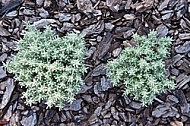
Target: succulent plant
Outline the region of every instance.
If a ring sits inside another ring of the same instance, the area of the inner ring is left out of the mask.
[[[79,36],[73,33],[68,35],[64,37],[59,37],[55,35],[49,26],[42,32],[38,30],[33,26],[26,24],[26,30],[23,35],[23,38],[19,40],[17,48],[18,52],[8,64],[5,64],[5,68],[10,72],[14,73],[16,78],[21,86],[27,89],[23,94],[23,98],[26,98],[26,103],[30,105],[33,103],[44,101],[47,105],[49,107],[55,106],[61,108],[65,105],[66,102],[73,102],[75,96],[79,90],[81,85],[83,84],[82,77],[86,70],[84,63],[84,58],[86,51],[84,39]]]
[[[171,40],[173,40],[169,37],[164,37],[159,39],[155,36],[157,35],[156,31],[151,31],[146,38],[146,36],[140,36],[136,34],[133,35],[134,40],[137,44],[137,46],[131,47],[126,47],[122,52],[118,58],[111,61],[107,63],[108,72],[108,76],[115,86],[122,83],[125,84],[124,95],[130,95],[134,97],[134,99],[139,100],[141,101],[143,105],[151,104],[156,96],[157,95],[167,90],[165,89],[173,89],[175,86],[174,82],[166,77],[166,71],[164,61],[166,57],[170,54],[169,51],[169,45],[171,44]]]

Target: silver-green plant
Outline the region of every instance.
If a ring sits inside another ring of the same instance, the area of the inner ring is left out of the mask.
[[[20,39],[18,43],[19,43],[17,48],[18,52],[8,64],[5,64],[5,68],[10,72],[15,74],[15,78],[19,81],[19,84],[27,89],[23,94],[23,96],[26,100],[26,103],[30,105],[33,103],[44,101],[47,105],[47,107],[55,106],[61,108],[65,105],[66,102],[72,102],[75,96],[79,90],[82,83],[83,85],[82,76],[86,70],[84,63],[84,58],[86,51],[84,39],[79,36],[73,33],[61,38],[54,34],[49,25],[42,33],[33,26],[27,24],[23,39]]]
[[[166,57],[169,53],[169,46],[171,43],[172,39],[169,37],[165,37],[158,39],[156,36],[157,33],[155,31],[151,31],[146,38],[146,36],[140,36],[136,34],[133,35],[134,41],[138,44],[134,47],[126,47],[122,52],[118,58],[111,61],[107,64],[108,71],[108,75],[114,85],[121,84],[121,83],[125,84],[124,96],[125,95],[129,95],[133,96],[135,100],[139,100],[141,101],[143,105],[151,104],[156,96],[157,95],[167,90],[165,89],[173,89],[175,86],[174,82],[170,80],[166,77],[166,71],[164,61]]]

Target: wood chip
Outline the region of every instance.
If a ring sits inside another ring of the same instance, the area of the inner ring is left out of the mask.
[[[183,34],[179,34],[179,38],[182,40],[189,40],[190,38],[190,33],[181,33]]]
[[[177,121],[170,122],[170,126],[184,126],[182,122],[175,120]]]
[[[4,28],[0,26],[0,36],[10,36],[11,34]]]

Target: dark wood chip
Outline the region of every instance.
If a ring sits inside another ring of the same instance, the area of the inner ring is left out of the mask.
[[[178,53],[185,53],[190,51],[190,41],[185,42],[183,45],[178,45],[180,46],[175,47],[175,51]]]
[[[102,41],[100,43],[97,49],[97,50],[94,55],[94,59],[95,57],[98,58],[100,60],[104,61],[106,57],[105,57],[108,52],[109,48],[110,48],[113,37],[113,35],[111,33],[107,32],[105,36],[104,36]]]
[[[1,8],[0,12],[0,16],[1,16],[5,13],[6,13],[11,10],[21,5],[23,1],[21,0],[15,0],[8,3],[8,4]]]
[[[175,95],[179,100],[180,107],[181,111],[181,113],[186,114],[190,112],[189,104],[188,104],[185,96],[183,91],[181,90],[178,90],[174,91]]]

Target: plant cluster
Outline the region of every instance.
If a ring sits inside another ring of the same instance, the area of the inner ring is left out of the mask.
[[[45,32],[41,32],[34,27],[27,24],[27,31],[25,31],[23,39],[19,40],[18,48],[18,53],[14,57],[9,63],[4,65],[9,71],[15,74],[15,78],[19,81],[20,85],[26,88],[26,92],[23,93],[23,97],[26,99],[26,103],[30,105],[37,102],[45,101],[48,107],[56,106],[57,107],[62,108],[65,102],[71,102],[74,100],[75,94],[79,91],[80,87],[83,83],[82,76],[86,70],[84,63],[84,58],[86,50],[84,44],[84,40],[79,36],[75,34],[70,34],[64,37],[59,37],[53,33],[50,27],[46,27]]]
[[[115,59],[112,61],[108,62],[107,66],[109,71],[108,70],[108,75],[114,85],[124,83],[125,85],[124,95],[131,95],[135,98],[133,99],[139,100],[141,101],[143,105],[150,104],[151,104],[154,99],[156,96],[156,94],[163,92],[167,89],[173,89],[175,86],[174,82],[173,82],[166,77],[166,72],[164,62],[164,60],[169,53],[168,47],[171,43],[171,38],[167,37],[162,38],[158,39],[156,36],[157,33],[155,31],[151,31],[146,38],[146,36],[140,36],[136,34],[133,35],[134,40],[137,44],[137,46],[133,47],[128,47],[123,50],[119,57],[120,58]]]

